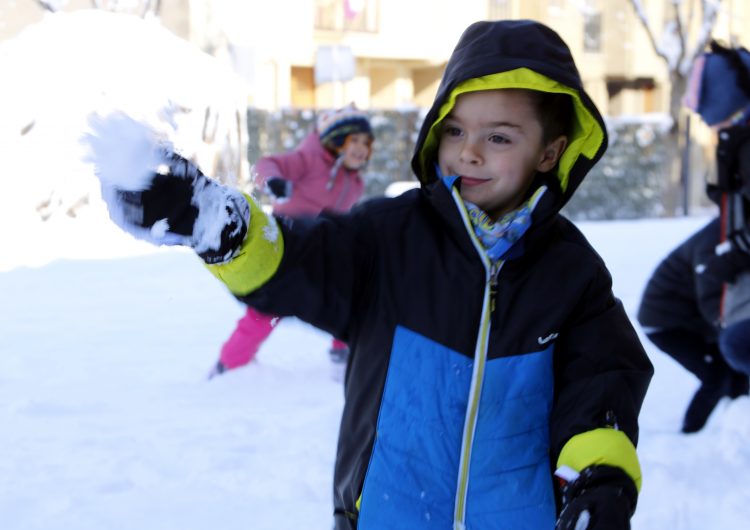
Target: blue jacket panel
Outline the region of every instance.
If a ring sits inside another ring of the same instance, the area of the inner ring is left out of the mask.
[[[363,489],[359,521],[359,529],[388,529],[452,528],[454,503],[465,412],[472,375],[473,360],[402,327],[396,330],[377,427],[376,438]]]
[[[474,361],[404,327],[397,327],[377,427],[376,438],[362,493],[358,529],[391,529],[452,528],[462,437]],[[552,398],[552,347],[544,351],[515,357],[495,359],[487,363],[471,459],[466,523],[468,528],[495,529],[552,528],[556,516],[550,473],[548,424]]]
[[[553,528],[555,520],[555,503],[550,472],[549,420],[553,396],[553,346],[544,351],[490,360],[487,365],[482,392],[471,461],[466,520],[468,528],[507,529],[532,529]]]

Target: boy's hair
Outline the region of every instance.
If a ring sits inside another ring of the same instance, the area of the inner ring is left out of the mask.
[[[564,94],[545,92],[534,90],[525,90],[530,96],[534,105],[538,118],[542,125],[543,132],[543,136],[542,140],[545,145],[562,135],[570,137],[570,131],[574,115],[573,103],[569,95]]]

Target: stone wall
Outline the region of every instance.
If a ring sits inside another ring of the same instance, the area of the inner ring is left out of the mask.
[[[661,148],[667,129],[663,121],[646,118],[607,120],[610,141],[608,151],[586,178],[564,210],[565,214],[574,220],[625,219],[660,216],[664,214],[662,199],[667,180],[666,161]],[[367,184],[366,197],[381,196],[392,181],[415,181],[410,164],[420,124],[424,116],[422,111],[371,111],[370,116],[376,138],[372,158],[365,171]],[[288,110],[274,113],[251,108],[248,112],[249,143],[248,157],[251,164],[265,154],[284,151],[294,148],[315,125],[315,113],[308,110]]]

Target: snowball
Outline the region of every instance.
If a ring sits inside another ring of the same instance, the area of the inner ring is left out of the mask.
[[[88,121],[91,132],[84,135],[81,141],[89,149],[85,160],[94,164],[96,174],[104,186],[125,190],[135,191],[148,189],[152,178],[157,169],[167,161],[166,152],[171,147],[160,141],[154,130],[147,125],[119,112],[115,112],[105,117],[94,114],[90,115]]]

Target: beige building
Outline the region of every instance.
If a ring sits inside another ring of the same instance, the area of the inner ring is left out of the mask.
[[[572,49],[588,91],[605,115],[668,111],[669,79],[664,60],[655,54],[649,38],[635,12],[631,0],[347,0],[286,0],[274,3],[233,0],[191,0],[191,33],[195,42],[227,44],[239,70],[251,86],[251,105],[268,109],[291,107],[332,107],[354,100],[361,108],[395,108],[426,107],[431,103],[446,61],[463,28],[475,20],[505,18],[532,18],[545,22],[559,32]],[[722,0],[714,34],[719,39],[747,46],[750,38],[750,1]],[[646,13],[656,32],[669,23],[675,6],[667,0],[643,0]],[[691,0],[696,11],[692,18],[693,34],[700,32],[700,0]],[[668,41],[659,43],[669,53]]]
[[[63,11],[99,6],[140,15],[158,5],[159,18],[167,28],[212,54],[229,54],[237,72],[249,83],[249,105],[270,110],[293,107],[326,108],[353,101],[362,108],[400,109],[429,106],[436,91],[444,65],[463,29],[474,20],[506,18],[531,18],[543,21],[559,32],[572,49],[588,91],[605,115],[668,111],[669,80],[664,61],[655,54],[649,38],[636,14],[631,0],[391,0],[280,0],[273,2],[254,0],[0,0],[0,40],[10,38],[46,14],[41,4],[57,5]],[[746,0],[722,0],[713,35],[733,44],[750,45],[750,3]],[[672,0],[641,0],[653,28],[658,30],[670,22],[674,8]],[[696,9],[692,21],[694,34],[700,32],[701,0],[687,0]],[[668,42],[659,42],[668,50]]]
[[[674,23],[675,8],[683,10],[681,22],[690,28],[690,44],[701,31],[703,4],[719,7],[712,35],[728,43],[750,47],[750,0],[521,0],[211,0],[0,0],[0,45],[51,14],[48,9],[66,12],[97,8],[153,19],[156,13],[160,25],[204,51],[221,58],[222,70],[229,63],[245,82],[231,102],[232,112],[226,112],[210,101],[199,109],[182,109],[192,117],[198,134],[189,134],[191,149],[182,147],[214,175],[235,175],[239,183],[247,180],[245,105],[264,110],[332,108],[353,101],[362,109],[424,109],[431,104],[447,60],[462,31],[473,21],[486,19],[525,18],[541,20],[559,32],[571,48],[588,91],[605,116],[614,117],[654,113],[658,124],[670,108],[670,82],[665,60],[657,55],[633,5],[641,5],[663,53],[668,57],[674,52],[662,29]],[[713,158],[714,133],[693,118],[691,125],[691,148],[681,175],[668,171],[663,201],[667,212],[677,212],[678,196],[694,205],[706,202],[702,184],[716,173]],[[24,136],[36,118],[33,105],[20,108],[18,120],[6,119],[8,130],[19,131],[27,145],[34,140],[34,134]],[[124,37],[123,50],[130,44]],[[683,148],[687,137],[680,136]]]

